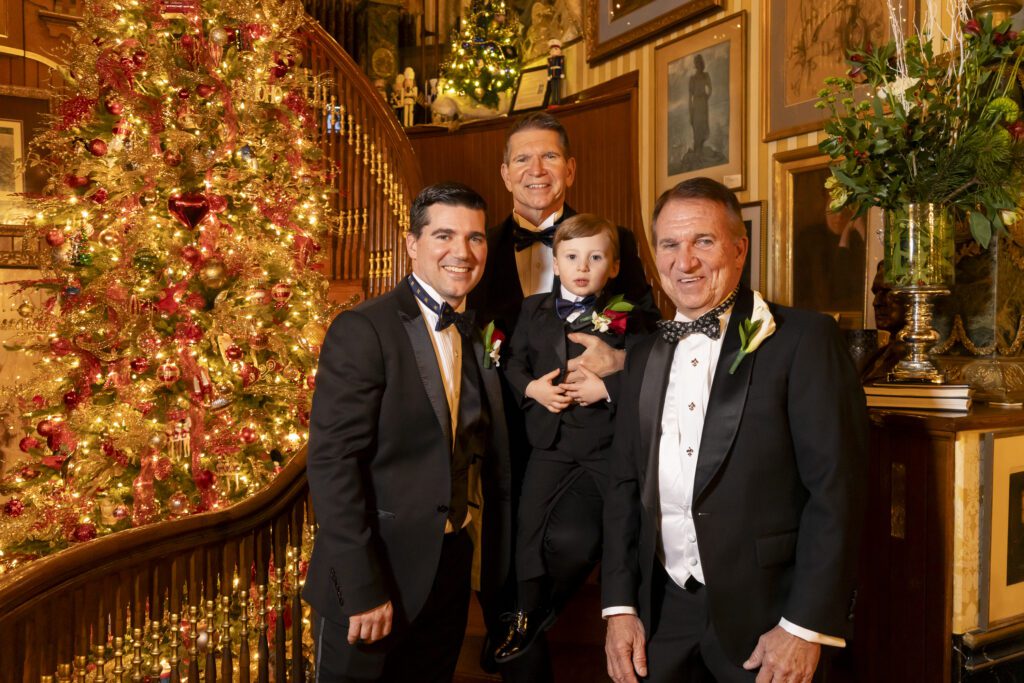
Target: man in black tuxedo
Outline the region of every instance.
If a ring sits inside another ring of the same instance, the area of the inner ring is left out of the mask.
[[[606,646],[609,674],[616,682],[699,680],[777,682],[811,681],[823,644],[842,647],[849,632],[866,457],[867,423],[864,395],[836,325],[828,316],[764,303],[759,294],[739,285],[748,244],[735,195],[716,181],[700,178],[681,183],[658,199],[653,216],[655,255],[662,286],[678,308],[675,321],[661,323],[662,331],[637,345],[627,359],[612,455],[611,482],[605,513],[602,601],[608,624]]]
[[[303,595],[315,610],[316,665],[317,681],[448,682],[453,676],[466,625],[471,585],[478,584],[484,595],[503,584],[510,559],[510,470],[499,377],[493,367],[483,368],[484,349],[477,328],[464,310],[466,294],[479,282],[487,255],[484,200],[470,188],[454,183],[426,187],[413,202],[407,245],[414,272],[392,291],[339,316],[330,327],[320,357],[311,418],[307,470],[318,528]]]
[[[468,299],[483,321],[493,321],[509,338],[514,331],[525,296],[559,290],[558,280],[553,276],[551,244],[556,226],[577,212],[565,204],[565,194],[576,178],[576,164],[565,129],[557,119],[544,111],[518,118],[507,131],[501,175],[513,199],[513,213],[488,232],[488,262],[481,282]],[[582,470],[576,480],[569,482],[549,514],[545,540],[545,562],[553,592],[548,601],[557,607],[565,602],[588,575],[600,557],[602,501],[595,482]],[[622,294],[651,325],[660,317],[638,253],[636,240],[630,231],[619,226],[620,274],[608,284],[607,296]],[[567,382],[583,379],[576,369],[580,365],[603,377],[623,369],[626,351],[615,349],[592,335],[576,334],[569,339],[586,347],[582,355],[569,361]],[[550,662],[543,634],[529,633],[528,638],[533,644],[529,653],[500,668],[505,680],[541,683],[551,679]],[[520,480],[530,451],[518,402],[505,383],[505,404],[515,482]],[[506,628],[497,621],[499,612],[514,609],[513,587],[503,604],[484,604],[490,634],[505,634]],[[482,664],[491,669],[490,643],[486,643]]]

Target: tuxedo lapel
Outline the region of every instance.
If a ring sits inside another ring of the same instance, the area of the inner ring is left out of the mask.
[[[557,315],[554,309],[555,294],[548,294],[536,310],[540,325],[540,338],[550,340],[551,350],[557,360],[557,366],[565,369],[567,361],[566,337],[564,323]]]
[[[753,293],[747,288],[742,286],[732,311],[715,373],[705,419],[694,483],[693,501],[696,503],[725,460],[735,438],[745,405],[754,361],[754,355],[747,357],[737,368],[733,375],[728,372],[740,349],[739,325],[741,321],[751,318],[753,303]]]
[[[495,271],[492,280],[495,287],[500,287],[502,292],[501,297],[521,302],[525,296],[519,277],[514,240],[514,231],[516,224],[514,217],[510,214],[502,224],[497,238],[495,247],[489,250],[489,258],[495,258]]]
[[[445,438],[445,443],[452,444],[451,417],[442,377],[436,353],[420,309],[407,283],[403,281],[397,288],[397,294],[399,306],[399,315],[410,340],[422,383],[439,422]]]
[[[660,444],[661,421],[664,402],[675,346],[664,341],[659,334],[653,341],[644,372],[639,399],[638,412],[639,416],[640,454],[644,459],[640,474],[643,478],[641,498],[646,505],[653,505],[658,499],[658,459]]]

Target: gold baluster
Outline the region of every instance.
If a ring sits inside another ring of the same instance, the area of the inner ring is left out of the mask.
[[[132,648],[133,652],[132,665],[132,679],[133,683],[140,683],[144,680],[142,666],[143,662],[142,653],[143,648],[142,635],[142,628],[134,628],[132,635]]]
[[[114,639],[114,670],[113,668],[114,679],[116,683],[123,683],[123,676],[125,672],[123,664],[123,660],[124,650],[123,652],[124,641],[121,636],[116,636]]]
[[[357,156],[361,155],[362,148],[361,145],[362,139],[361,132],[362,126],[358,122],[355,126],[355,131],[354,135],[355,139],[355,153]],[[364,165],[365,163],[365,157],[364,159]]]
[[[189,649],[190,662],[194,663],[194,667],[198,667],[198,658],[199,654],[198,647],[199,634],[198,629],[198,609],[197,605],[189,605],[189,620],[191,639],[191,643]]]
[[[248,675],[250,658],[249,643],[249,593],[247,589],[239,591],[240,621],[239,634],[240,638],[239,663],[242,674],[241,681],[249,681]]]
[[[371,251],[369,255],[368,276],[371,280],[376,278],[376,251]]]
[[[219,641],[221,648],[221,653],[224,661],[228,663],[225,668],[230,668],[231,656],[230,627],[230,595],[222,595],[220,609],[220,628]]]
[[[212,672],[215,677],[216,665],[216,658],[215,656],[216,644],[215,638],[217,634],[215,621],[216,613],[215,601],[212,599],[206,601],[206,607],[204,613],[204,618],[207,634],[205,652],[206,650],[207,676],[210,677]]]
[[[364,208],[362,212],[362,227],[361,231],[365,234],[367,232],[368,222],[368,210]]]
[[[103,642],[94,647],[94,659],[96,666],[94,679],[93,680],[98,683],[105,681],[105,673],[104,671],[106,663],[105,659],[106,639],[104,636]]]
[[[363,140],[362,148],[367,152],[366,156],[368,160],[367,162],[372,167],[373,162],[373,158],[370,145],[369,139],[370,137],[368,132],[364,132],[362,136]]]
[[[160,659],[161,627],[161,622],[153,619],[150,623],[150,637],[151,643],[150,658],[151,658],[149,670],[150,676],[159,680],[162,673],[163,669]]]
[[[386,260],[385,271],[384,273],[385,277],[390,277],[392,274],[392,261],[393,259],[392,254],[388,253],[386,256]]]
[[[174,683],[178,680],[179,673],[179,659],[180,635],[181,627],[180,623],[181,619],[178,613],[172,613],[170,616],[170,653],[169,662],[171,670],[171,681]]]
[[[350,113],[347,117],[348,125],[346,139],[347,137],[347,144],[352,147],[354,144],[353,136],[355,132],[355,117]]]
[[[79,655],[75,657],[74,668],[77,683],[86,683],[87,679],[87,675],[86,668],[88,659],[86,655]]]
[[[382,171],[384,167],[383,162],[383,156],[381,151],[376,152],[376,167],[378,175],[379,176]],[[381,182],[378,177],[378,183]]]
[[[40,678],[40,683],[54,683],[54,677],[51,675],[41,675]]]
[[[58,664],[57,671],[57,679],[58,683],[71,683],[71,664],[67,663]]]
[[[258,584],[259,618],[259,629],[258,650],[257,657],[266,661],[265,653],[268,648],[267,637],[268,630],[267,613],[267,586],[264,584]]]
[[[395,191],[395,187],[394,176],[393,172],[389,171],[388,174],[387,181],[388,191],[387,196],[392,196]]]

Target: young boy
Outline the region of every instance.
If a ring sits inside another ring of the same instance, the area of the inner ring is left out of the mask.
[[[510,340],[505,374],[524,410],[527,436],[532,450],[525,472],[519,507],[515,556],[518,585],[518,606],[507,635],[494,654],[497,662],[506,662],[521,655],[541,631],[549,627],[555,617],[553,606],[548,604],[542,548],[547,515],[567,485],[580,476],[592,476],[599,491],[605,489],[607,474],[604,452],[612,442],[615,393],[618,373],[603,379],[583,368],[584,381],[568,384],[561,382],[568,360],[581,355],[585,347],[567,340],[568,333],[581,332],[598,335],[614,348],[625,348],[626,337],[641,334],[640,316],[628,317],[628,312],[605,310],[612,303],[601,295],[608,281],[617,275],[619,268],[618,230],[614,224],[591,214],[577,214],[559,225],[553,239],[553,272],[561,280],[560,291],[530,296],[524,302],[517,327]],[[628,301],[614,305],[616,309],[629,308]]]

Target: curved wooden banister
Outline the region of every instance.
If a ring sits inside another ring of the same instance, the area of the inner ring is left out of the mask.
[[[312,73],[314,106],[324,113],[317,122],[316,140],[336,169],[335,184],[338,191],[334,199],[340,222],[332,232],[332,280],[362,280],[366,297],[376,296],[392,288],[409,269],[402,235],[407,227],[409,205],[423,184],[415,153],[397,119],[355,62],[319,24],[310,20],[305,31],[307,39],[305,67]]]

